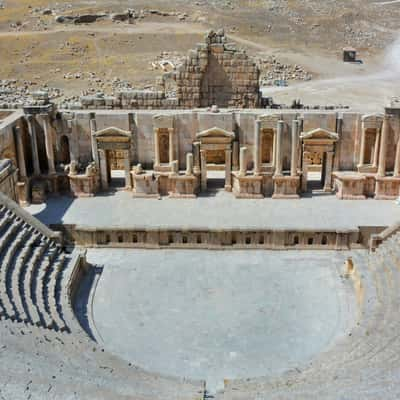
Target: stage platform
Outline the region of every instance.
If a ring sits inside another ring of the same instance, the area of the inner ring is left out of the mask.
[[[131,192],[117,191],[106,194],[101,194],[91,198],[74,198],[66,196],[50,197],[46,204],[32,205],[26,208],[30,213],[46,224],[76,224],[77,226],[99,228],[137,228],[135,227],[170,229],[194,229],[262,229],[333,230],[356,229],[361,226],[388,226],[400,220],[400,207],[394,201],[374,200],[339,200],[333,195],[324,195],[301,198],[297,200],[275,200],[268,198],[256,200],[236,200],[231,193],[220,191],[212,195],[193,199],[143,199],[133,198]]]

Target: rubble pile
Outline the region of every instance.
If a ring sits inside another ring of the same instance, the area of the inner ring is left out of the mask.
[[[183,63],[185,59],[185,55],[180,54],[177,52],[170,52],[164,51],[153,61],[150,62],[149,70],[158,70],[162,72],[170,72],[179,68]]]
[[[0,108],[6,109],[9,108],[21,108],[25,104],[32,102],[32,94],[38,90],[34,82],[27,81],[7,80],[0,80]],[[58,88],[53,88],[43,85],[41,90],[46,92],[50,100],[54,101],[60,98],[63,94],[62,90]]]
[[[275,56],[271,56],[265,59],[258,59],[258,65],[261,71],[261,75],[260,82],[261,86],[271,86],[275,85],[280,86],[285,86],[291,81],[308,81],[312,79],[312,75],[307,71],[301,65],[295,64],[287,64],[280,62]]]

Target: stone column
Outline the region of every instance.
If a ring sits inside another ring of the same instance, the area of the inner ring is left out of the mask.
[[[241,147],[240,150],[240,156],[239,163],[240,167],[239,172],[239,176],[243,177],[244,176],[246,175],[247,169],[247,163],[246,156],[247,148],[245,147]]]
[[[304,150],[304,144],[303,147],[303,153],[302,157],[303,161],[302,164],[303,166],[301,180],[302,187],[302,191],[305,192],[307,191],[308,169],[309,152]]]
[[[396,149],[394,167],[394,177],[400,177],[400,138],[399,138],[396,145]]]
[[[206,156],[206,151],[204,150],[200,150],[201,164],[201,189],[202,191],[206,191],[207,189],[207,175]]]
[[[174,159],[174,129],[170,129],[172,128],[168,129],[169,135],[169,163],[171,164]]]
[[[299,124],[298,120],[293,120],[292,125],[292,133],[291,154],[291,176],[297,176],[298,154],[298,140]]]
[[[283,170],[282,147],[282,140],[284,124],[284,121],[280,120],[281,121],[278,121],[276,144],[276,160],[275,175],[279,176],[282,175]]]
[[[343,116],[340,117],[338,117],[336,130],[338,135],[338,140],[335,144],[335,150],[334,159],[333,170],[336,171],[340,170],[340,160],[343,142],[342,141],[343,134],[342,136],[343,128]]]
[[[374,150],[372,166],[375,168],[379,167],[378,166],[379,151],[380,133],[379,129],[376,129],[375,142],[374,146]]]
[[[194,142],[193,145],[194,154],[193,157],[194,163],[193,172],[196,176],[197,175],[201,172],[201,168],[200,163],[201,163],[200,158],[200,142]]]
[[[360,149],[359,162],[358,167],[364,166],[365,152],[366,137],[365,126],[364,121],[362,121],[361,126],[361,138]]]
[[[302,158],[303,148],[301,140],[300,142],[300,137],[303,131],[304,121],[304,117],[301,117],[298,119],[299,123],[299,133],[298,138],[299,142],[298,149],[298,170],[301,170],[302,166]]]
[[[179,167],[178,162],[177,160],[173,160],[170,165],[171,165],[171,173],[177,175],[179,174]]]
[[[34,123],[35,123],[33,115],[29,114],[30,115],[27,115],[28,128],[30,137],[32,152],[32,158],[34,171],[34,175],[38,176],[41,174],[39,161],[39,157],[37,143],[36,131]]]
[[[231,191],[232,189],[232,178],[231,176],[232,170],[231,166],[232,162],[232,150],[230,149],[226,149],[225,152],[225,190],[227,191]]]
[[[16,140],[18,159],[18,165],[19,173],[21,180],[23,180],[27,177],[27,173],[25,159],[25,155],[23,143],[21,133],[21,128],[17,125],[14,129],[15,136]]]
[[[160,156],[158,134],[158,128],[155,128],[154,131],[154,148],[155,154],[154,167],[160,165]]]
[[[233,151],[232,158],[232,169],[233,171],[237,171],[239,168],[239,142],[237,141],[233,141],[232,148],[232,153]]]
[[[386,156],[387,138],[389,131],[389,118],[386,114],[384,117],[381,134],[381,141],[379,157],[378,173],[377,171],[378,176],[383,177],[385,176],[386,172]]]
[[[101,180],[101,185],[103,190],[107,190],[109,186],[108,181],[108,177],[107,162],[106,155],[105,151],[102,149],[98,151],[99,155],[100,170]]]
[[[125,179],[125,186],[128,190],[132,189],[131,175],[130,172],[130,155],[129,150],[126,150],[124,153],[125,157],[124,161]]]
[[[324,187],[324,191],[328,192],[332,190],[332,177],[333,157],[334,152],[326,152],[325,165],[325,172]]]
[[[50,128],[49,123],[49,115],[47,114],[42,114],[41,117],[43,121],[43,126],[45,138],[45,142],[46,152],[48,162],[49,174],[53,174],[56,172],[55,168],[54,157],[53,142]]]
[[[272,162],[272,166],[274,170],[276,166],[276,149],[277,133],[275,128],[273,131],[273,147]]]
[[[260,119],[255,121],[254,140],[254,173],[255,177],[260,175],[261,161],[261,142],[260,144],[261,136],[261,123]]]
[[[186,156],[186,171],[185,173],[188,177],[189,176],[193,175],[193,154],[191,153],[187,153]]]
[[[96,121],[94,118],[90,120],[91,138],[92,157],[95,162],[97,167],[99,168],[99,158],[97,144],[97,140],[95,135],[97,130]]]

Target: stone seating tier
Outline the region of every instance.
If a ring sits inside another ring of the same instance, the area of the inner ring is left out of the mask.
[[[400,319],[398,313],[400,302],[400,297],[398,289],[400,282],[400,233],[396,233],[384,242],[374,253],[370,253],[367,263],[357,261],[353,278],[360,303],[360,318],[355,327],[345,336],[309,364],[284,374],[279,379],[265,378],[227,381],[223,392],[219,393],[216,398],[225,400],[254,398],[285,399],[336,399],[340,398],[353,399],[371,399],[375,398],[396,399],[400,393],[400,362],[399,358],[400,340],[398,334],[400,327]]]
[[[71,261],[75,262],[74,257],[64,253],[61,247],[54,239],[60,238],[39,224],[38,226],[31,225],[32,217],[26,219],[23,211],[19,212],[18,206],[13,207],[8,200],[0,205],[0,318],[53,329],[60,331],[70,331],[68,323],[64,318],[61,293],[63,274]],[[51,235],[46,235],[49,231]]]

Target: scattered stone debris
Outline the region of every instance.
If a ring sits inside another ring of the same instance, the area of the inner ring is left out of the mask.
[[[171,52],[163,51],[154,61],[150,62],[150,70],[159,70],[163,72],[170,72],[179,68],[183,63],[185,59],[185,56],[176,52]]]
[[[297,64],[289,64],[281,63],[275,56],[271,56],[265,59],[259,59],[258,64],[261,71],[261,86],[287,86],[287,83],[291,81],[308,81],[312,79],[312,74],[307,71],[301,66]]]
[[[0,108],[20,108],[24,104],[31,103],[34,97],[34,93],[38,91],[38,88],[35,82],[29,81],[5,80],[0,80]],[[62,90],[58,88],[50,88],[45,84],[40,88],[45,92],[46,92],[49,99],[54,101],[62,96],[63,94]]]

